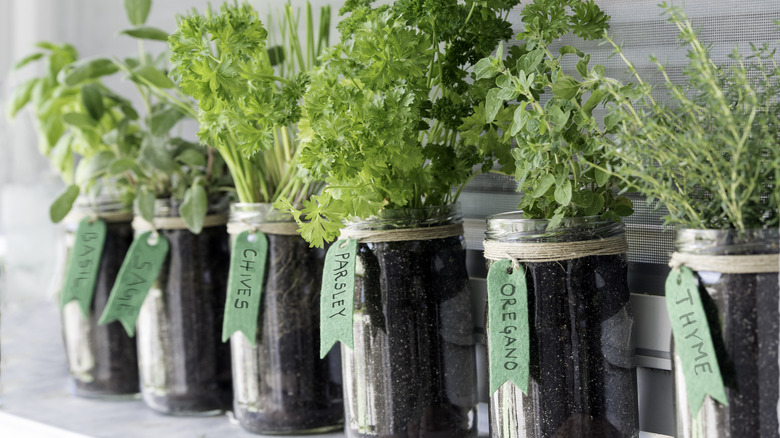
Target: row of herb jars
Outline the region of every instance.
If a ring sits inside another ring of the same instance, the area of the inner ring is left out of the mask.
[[[342,346],[345,415],[348,436],[476,436],[476,400],[473,328],[462,231],[443,237],[426,238],[426,231],[460,223],[460,214],[452,207],[387,212],[380,218],[349,226],[359,234],[352,319],[353,348]],[[521,220],[519,214],[505,214],[488,219],[488,241],[532,247],[532,253],[513,254],[513,245],[501,247],[526,282],[525,337],[526,381],[522,391],[510,384],[500,384],[491,398],[491,435],[506,437],[567,437],[638,436],[636,378],[631,331],[633,324],[626,281],[627,264],[622,226],[589,218],[571,220],[555,231],[548,231],[546,221]],[[267,279],[255,347],[239,333],[231,337],[236,416],[246,429],[257,432],[321,431],[340,426],[341,410],[337,349],[324,360],[316,360],[318,313],[319,272],[322,268],[322,251],[310,250],[299,237],[271,235]],[[232,208],[232,217],[242,223],[284,221],[266,207],[239,205]],[[721,413],[716,420],[678,415],[681,432],[696,422],[698,428],[724,429],[730,410],[721,403],[710,409]],[[766,409],[743,409],[732,417],[758,421]],[[169,381],[165,366],[148,367],[157,377],[156,392]],[[411,238],[381,237],[371,240],[367,235],[416,229]],[[755,328],[732,323],[722,330],[738,337]],[[160,297],[150,314],[159,316],[151,327],[162,327],[160,316],[167,300]],[[738,343],[732,342],[725,355],[740,355]],[[769,344],[768,361],[777,356],[777,342]],[[538,244],[553,244],[553,255]],[[769,249],[777,252],[776,235]],[[739,369],[750,369],[751,357]],[[679,379],[678,371],[678,394],[685,394]],[[747,371],[750,382],[760,381]],[[99,304],[100,286],[94,304]],[[284,423],[299,426],[285,429]]]

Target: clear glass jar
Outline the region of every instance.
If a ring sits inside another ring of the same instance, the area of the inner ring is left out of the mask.
[[[359,243],[354,302],[354,350],[342,345],[346,416],[346,432],[348,437],[474,437],[477,433],[477,402],[474,327],[466,261],[465,241],[461,235],[441,239],[370,243]],[[458,207],[450,205],[422,209],[384,210],[379,217],[349,224],[348,229],[367,230],[409,229],[462,223]]]
[[[325,250],[312,247],[298,235],[265,233],[269,241],[264,284],[255,346],[251,345],[241,332],[232,335],[231,343],[234,383],[234,413],[242,428],[255,433],[280,434],[322,433],[343,428],[343,403],[340,372],[341,362],[339,351],[335,349],[324,359],[319,359],[319,299]],[[273,209],[270,203],[237,203],[231,205],[230,222],[236,224],[251,225],[289,223],[293,221],[291,216]]]
[[[778,409],[780,398],[778,387],[780,376],[778,361],[778,343],[780,339],[780,323],[778,273],[729,274],[699,271],[698,276],[707,293],[701,296],[708,317],[719,364],[724,380],[729,405],[725,406],[707,397],[695,418],[691,417],[680,359],[673,349],[677,435],[682,438],[705,436],[722,438],[753,437],[777,437],[780,424]],[[780,234],[777,229],[737,231],[733,230],[712,230],[680,229],[676,236],[676,252],[703,255],[744,255],[777,254],[780,250]]]
[[[91,202],[84,198],[79,198],[70,215],[65,219],[66,233],[66,247],[69,255],[75,242],[75,232],[82,217],[106,215],[106,236],[92,302],[88,315],[84,315],[77,300],[68,302],[61,309],[62,332],[74,394],[85,397],[117,399],[139,397],[138,363],[135,340],[128,336],[122,325],[118,321],[99,326],[98,321],[107,303],[109,295],[127,251],[133,239],[131,209],[113,199],[102,198]]]
[[[530,376],[527,396],[513,385],[503,385],[490,397],[490,428],[492,437],[513,438],[594,438],[639,436],[635,360],[635,350],[632,337],[633,321],[627,279],[627,254],[589,256],[553,262],[523,263],[527,280],[530,339]],[[487,241],[527,243],[562,243],[615,237],[625,234],[622,224],[602,220],[598,217],[569,218],[559,227],[548,231],[548,220],[523,219],[522,212],[510,212],[487,217]]]
[[[158,232],[167,238],[170,248],[157,279],[153,284],[142,306],[137,323],[137,339],[142,393],[145,403],[155,411],[175,415],[214,415],[229,410],[232,397],[232,383],[229,345],[221,341],[229,262],[229,241],[225,225],[203,228],[200,234],[194,234],[187,229],[162,229]],[[178,206],[167,199],[158,199],[155,204],[155,217],[178,217]],[[225,214],[227,201],[210,205],[208,214]]]

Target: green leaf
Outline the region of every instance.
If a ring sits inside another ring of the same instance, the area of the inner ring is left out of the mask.
[[[112,74],[119,70],[112,60],[104,58],[94,58],[79,61],[75,63],[71,64],[71,69],[66,72],[63,70],[64,76],[61,80],[64,84],[71,87],[76,86],[85,81]]]
[[[557,97],[567,100],[572,99],[578,92],[580,87],[580,83],[570,76],[562,75],[552,86],[552,93]]]
[[[562,206],[567,206],[571,203],[572,195],[572,185],[570,180],[566,179],[563,184],[557,185],[555,190],[554,195],[556,202]]]
[[[95,121],[99,121],[102,117],[105,111],[105,107],[103,101],[103,96],[98,85],[91,83],[82,87],[81,92],[82,101],[89,114]]]
[[[547,174],[541,178],[541,179],[534,189],[534,190],[531,196],[534,198],[538,198],[545,195],[551,186],[555,183],[555,176],[551,174]]]
[[[487,57],[480,60],[475,64],[473,69],[476,81],[485,78],[492,78],[501,71],[493,62],[492,58]]]
[[[76,183],[82,185],[93,181],[97,178],[106,173],[111,163],[115,160],[115,156],[112,152],[106,151],[102,151],[94,155],[83,157],[78,164],[76,171]]]
[[[595,193],[593,199],[592,197],[592,202],[589,206],[585,208],[585,215],[595,215],[600,213],[604,206],[605,202],[604,196],[599,193]]]
[[[203,154],[198,152],[194,149],[186,149],[176,157],[176,161],[178,161],[189,166],[194,167],[202,167],[206,165],[207,161]]]
[[[616,205],[614,209],[613,210],[616,214],[622,217],[624,217],[631,216],[634,212],[633,208],[629,206],[623,205]]]
[[[164,173],[172,173],[177,168],[169,152],[166,147],[164,138],[156,137],[146,136],[142,142],[141,148],[139,153],[140,157],[145,160],[154,167]]]
[[[548,109],[548,113],[550,120],[554,125],[556,131],[561,131],[565,126],[569,118],[570,112],[568,111],[564,112],[559,106],[555,105],[551,105]]]
[[[267,48],[267,52],[269,57],[269,61],[272,66],[276,66],[280,64],[285,61],[285,52],[283,46],[278,45]]]
[[[581,58],[586,55],[582,52],[582,51],[572,46],[567,45],[563,45],[559,50],[560,55],[571,54],[575,54]]]
[[[24,82],[16,87],[9,99],[9,103],[7,109],[9,118],[12,118],[30,101],[33,91],[39,80],[38,78],[33,78]]]
[[[125,0],[124,3],[125,8],[128,19],[133,26],[139,26],[145,24],[151,8],[151,0]]]
[[[67,113],[62,115],[62,121],[67,124],[76,128],[88,130],[93,129],[97,126],[97,122],[93,118],[88,115],[79,113]]]
[[[64,219],[72,208],[73,204],[78,196],[80,191],[79,187],[75,185],[70,185],[65,190],[52,204],[49,211],[52,222],[57,223]]]
[[[201,184],[196,183],[186,190],[180,209],[181,215],[189,230],[196,234],[202,230],[204,219],[206,215],[208,207],[207,193]]]
[[[586,102],[583,106],[583,109],[587,115],[591,114],[593,109],[607,97],[609,93],[601,89],[597,89],[592,92],[590,96]]]
[[[145,81],[154,86],[159,88],[166,89],[174,88],[175,84],[161,71],[150,65],[146,64],[138,67],[132,70],[133,74],[133,80],[147,86],[147,84],[143,82]],[[138,78],[142,78],[139,82]]]
[[[154,192],[145,186],[142,186],[138,192],[135,201],[135,205],[136,209],[140,214],[142,218],[149,222],[152,222],[154,218],[154,209],[156,197]]]
[[[135,160],[131,158],[119,158],[112,161],[108,167],[108,173],[111,175],[117,175],[122,174],[128,171],[132,171],[136,169],[137,165]]]
[[[576,69],[580,76],[584,78],[589,75],[588,74],[588,64],[590,60],[590,55],[588,54],[578,61],[576,65]]]
[[[20,69],[31,62],[35,61],[42,58],[44,54],[39,52],[38,53],[34,53],[23,58],[15,64],[11,69],[16,70]]]
[[[498,96],[501,90],[497,88],[493,88],[488,91],[486,96],[485,111],[485,123],[491,123],[494,121],[497,114],[499,110],[503,105],[503,101]]]
[[[178,121],[184,118],[184,114],[176,108],[172,107],[168,107],[154,112],[150,118],[151,131],[154,136],[164,136],[175,126]]]
[[[604,186],[610,178],[610,174],[606,172],[599,168],[594,168],[594,175],[597,185],[600,187]]]
[[[149,26],[136,26],[136,27],[129,29],[124,30],[119,33],[124,34],[135,38],[142,39],[160,41],[167,41],[169,36],[167,32],[157,28]]]
[[[524,102],[521,102],[515,110],[513,118],[513,122],[511,128],[510,135],[514,136],[518,134],[523,128],[531,116],[526,110],[526,106]]]

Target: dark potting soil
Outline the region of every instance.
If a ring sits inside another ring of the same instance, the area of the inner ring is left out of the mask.
[[[530,336],[530,379],[528,396],[522,396],[523,417],[513,419],[524,424],[527,438],[602,438],[638,436],[636,374],[631,333],[633,324],[626,273],[627,263],[625,254],[605,256],[591,256],[557,262],[529,263],[525,265],[528,288]],[[500,426],[491,423],[492,430]],[[511,437],[519,436],[516,429]]]
[[[98,321],[107,303],[110,293],[127,251],[133,240],[133,230],[130,222],[107,222],[106,237],[90,312],[88,317],[89,333],[89,349],[93,355],[94,367],[91,373],[92,381],[86,381],[74,378],[76,394],[87,397],[95,397],[138,394],[139,390],[138,366],[136,340],[128,336],[124,328],[118,321],[104,325],[98,325]]]
[[[171,245],[168,254],[158,277],[158,283],[162,289],[162,302],[158,309],[161,314],[155,315],[160,332],[153,335],[158,337],[162,350],[155,354],[165,359],[158,366],[163,366],[165,375],[163,388],[143,388],[143,397],[147,405],[160,412],[171,414],[193,414],[225,410],[229,410],[232,400],[232,389],[230,345],[221,341],[229,262],[229,240],[225,226],[205,227],[200,234],[194,234],[187,230],[161,230]]]
[[[324,360],[319,358],[319,337],[320,289],[325,250],[310,247],[301,237],[268,234],[269,250],[266,268],[266,277],[255,347],[246,358],[249,363],[241,364],[241,372],[255,370],[260,374],[254,379],[237,379],[237,381],[256,382],[257,388],[241,388],[241,399],[252,399],[252,406],[236,403],[234,410],[236,417],[243,428],[256,433],[324,432],[343,428],[343,400],[341,382],[341,362],[339,348],[334,348]]]
[[[477,434],[476,408],[477,404],[475,350],[473,338],[473,318],[462,236],[434,240],[359,244],[359,269],[356,276],[355,305],[354,352],[344,347],[345,375],[352,376],[345,383],[347,414],[347,434],[351,437],[408,437],[444,438],[473,437]]]
[[[778,278],[776,273],[766,274],[720,274],[713,283],[706,282],[711,276],[702,276],[703,283],[711,293],[701,293],[712,332],[719,364],[724,378],[729,405],[715,404],[715,419],[720,438],[743,437],[748,430],[753,438],[778,437],[778,415],[777,408],[779,397],[777,383],[780,379],[780,370],[778,366],[778,340],[780,336],[780,318],[778,314]]]

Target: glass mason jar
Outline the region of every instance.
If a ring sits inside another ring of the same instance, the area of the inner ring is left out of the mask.
[[[635,358],[635,349],[632,338],[633,318],[627,281],[627,254],[588,256],[559,261],[523,263],[527,280],[530,344],[528,395],[512,385],[503,385],[490,397],[490,428],[492,437],[513,438],[582,438],[635,437],[639,436]],[[522,243],[556,243],[586,241],[620,236],[625,234],[623,225],[591,217],[565,219],[562,226],[548,231],[548,220],[522,219],[522,212],[510,212],[487,217],[487,241]]]
[[[69,255],[72,250],[79,221],[86,216],[103,217],[106,223],[106,236],[93,297],[88,316],[84,315],[77,301],[69,301],[61,309],[62,332],[74,393],[79,396],[97,398],[137,398],[139,394],[138,365],[135,340],[128,336],[120,322],[114,322],[104,325],[98,325],[98,321],[107,303],[109,295],[128,249],[133,240],[132,211],[115,199],[102,198],[91,202],[84,198],[79,198],[70,215],[65,219],[66,231],[66,247]]]
[[[752,437],[777,437],[780,423],[778,409],[780,398],[778,387],[780,376],[778,361],[778,342],[780,338],[780,312],[778,308],[778,273],[761,273],[733,274],[699,271],[698,276],[707,293],[701,295],[726,389],[728,406],[722,405],[707,396],[696,417],[691,417],[683,372],[679,356],[673,348],[673,367],[675,378],[675,400],[677,419],[677,436],[684,438],[705,436],[721,438]],[[734,230],[680,229],[676,236],[676,251],[682,253],[714,256],[776,254],[780,251],[780,234],[776,228],[763,230],[758,229],[741,232]]]
[[[232,399],[230,354],[229,346],[221,341],[221,337],[229,264],[229,239],[224,225],[204,227],[198,235],[186,229],[159,229],[159,233],[167,238],[170,248],[162,267],[142,306],[137,323],[137,337],[142,393],[145,403],[156,412],[177,415],[215,415],[228,410]],[[158,199],[155,203],[155,217],[179,217],[178,205],[167,199]],[[225,214],[227,201],[210,205],[208,215]]]
[[[255,346],[251,345],[241,331],[231,335],[231,343],[234,384],[234,413],[239,423],[244,429],[256,433],[279,434],[317,433],[341,429],[343,425],[343,403],[340,372],[341,363],[339,351],[335,349],[324,359],[319,358],[319,301],[325,250],[309,247],[308,243],[298,235],[291,216],[274,209],[267,203],[236,203],[231,205],[230,225],[266,227],[268,243],[268,251]],[[276,234],[268,227],[281,226],[290,229],[289,233]]]
[[[359,243],[355,281],[353,328],[354,350],[342,345],[346,416],[346,432],[348,437],[474,437],[477,433],[476,363],[472,307],[466,267],[466,250],[463,235],[452,237],[394,242]],[[378,217],[349,224],[346,231],[413,229],[462,223],[462,217],[456,205],[419,209],[384,210]]]

